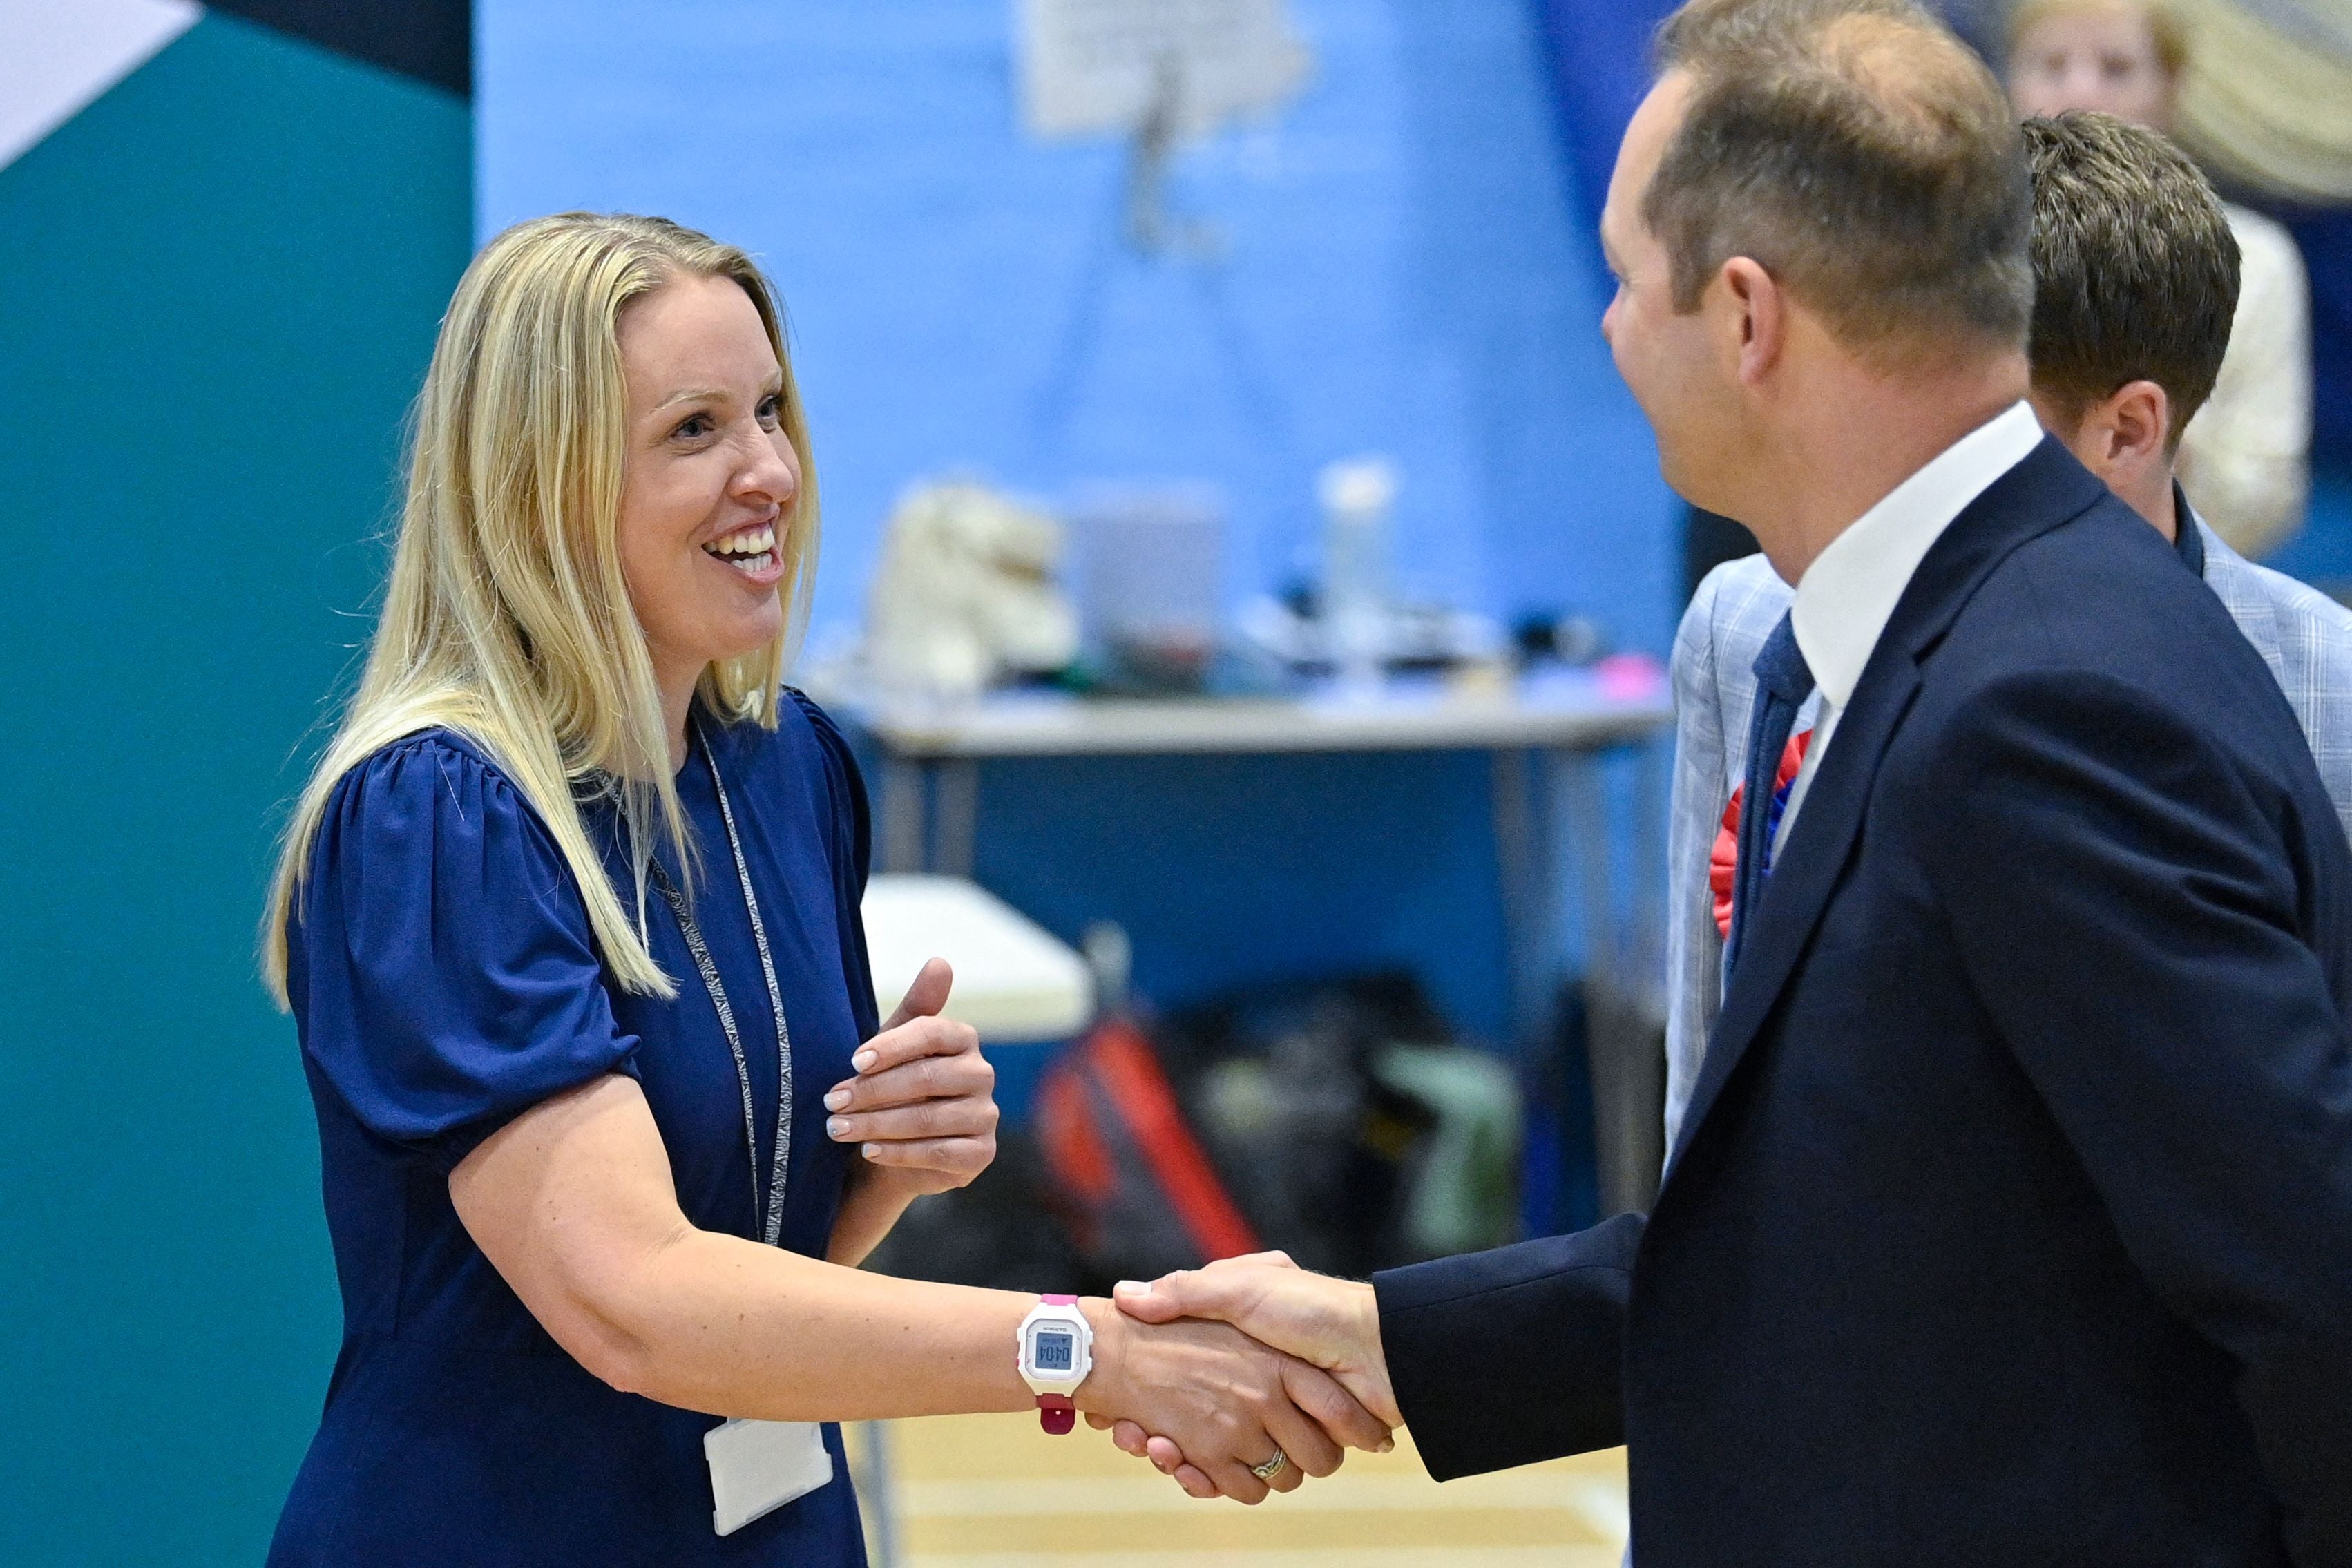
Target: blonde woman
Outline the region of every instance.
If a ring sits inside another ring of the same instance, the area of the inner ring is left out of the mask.
[[[992,1076],[970,1030],[938,1017],[950,978],[936,961],[887,1027],[877,1027],[858,914],[866,857],[865,800],[848,751],[819,709],[780,683],[816,558],[817,516],[807,434],[768,285],[743,253],[659,219],[572,215],[524,224],[495,238],[469,268],[447,313],[419,405],[404,521],[365,678],[291,823],[264,934],[268,982],[296,1016],[321,1136],[324,1192],[347,1321],[321,1423],[282,1515],[270,1560],[282,1564],[860,1563],[864,1554],[835,1420],[1031,1407],[1014,1340],[1038,1298],[877,1278],[854,1268],[916,1195],[965,1184],[993,1156]],[[1230,1494],[1253,1501],[1387,1434],[1325,1376],[1216,1324],[1144,1329],[1093,1300],[1074,1309],[1092,1333],[1092,1370],[1065,1403],[1169,1433]]]

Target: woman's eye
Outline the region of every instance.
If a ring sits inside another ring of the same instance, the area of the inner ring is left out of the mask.
[[[759,405],[758,416],[763,426],[772,426],[781,418],[781,396],[769,396]]]
[[[708,415],[698,413],[689,416],[679,424],[673,432],[674,437],[695,438],[709,434],[713,426]]]

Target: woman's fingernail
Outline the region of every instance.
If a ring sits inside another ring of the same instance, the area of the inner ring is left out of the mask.
[[[1148,1293],[1150,1288],[1141,1282],[1131,1280],[1119,1280],[1113,1287],[1113,1295]]]
[[[1392,1451],[1395,1447],[1394,1438],[1382,1438],[1375,1451],[1383,1454]]]
[[[837,1089],[828,1092],[824,1098],[824,1104],[829,1110],[840,1110],[849,1102],[850,1095],[846,1089]]]
[[[877,1158],[880,1151],[880,1144],[874,1142],[866,1142],[862,1147],[861,1152],[864,1157],[869,1160]]]
[[[836,1116],[828,1120],[827,1130],[829,1136],[838,1139],[844,1137],[847,1131],[849,1124],[845,1118]]]
[[[855,1054],[852,1058],[853,1067],[859,1072],[863,1072],[872,1068],[877,1059],[877,1054],[870,1049],[863,1049]]]

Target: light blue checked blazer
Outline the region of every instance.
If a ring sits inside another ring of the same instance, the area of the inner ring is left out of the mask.
[[[1703,581],[1681,623],[1671,661],[1676,715],[1675,766],[1669,833],[1667,1084],[1665,1100],[1665,1148],[1671,1152],[1722,998],[1722,941],[1715,921],[1708,859],[1732,792],[1742,782],[1755,685],[1753,660],[1794,597],[1762,554],[1719,565]],[[2277,679],[2300,723],[2347,835],[2352,835],[2352,612],[2295,579],[2243,560],[2185,508],[2204,547],[2204,578]],[[1799,711],[1797,731],[1812,727],[1819,701],[1817,694]]]

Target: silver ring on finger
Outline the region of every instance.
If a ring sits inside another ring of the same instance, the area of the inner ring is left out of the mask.
[[[1277,1447],[1271,1457],[1261,1463],[1249,1467],[1251,1473],[1263,1481],[1269,1481],[1285,1468],[1288,1462],[1286,1453]]]

